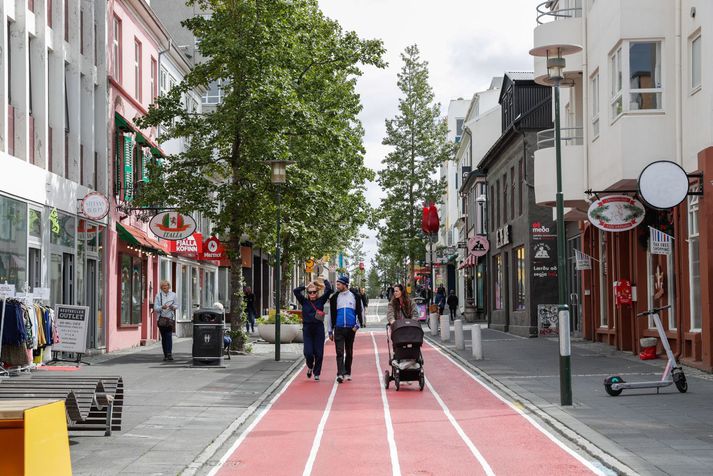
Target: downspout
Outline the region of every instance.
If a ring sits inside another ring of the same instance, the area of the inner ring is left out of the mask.
[[[674,47],[675,89],[674,93],[675,113],[675,161],[683,167],[682,121],[682,103],[683,97],[682,92],[683,88],[682,69],[681,61],[682,55],[682,41],[681,37],[682,25],[682,4],[681,0],[675,0],[675,30]],[[683,352],[683,324],[682,313],[683,305],[676,305],[677,347],[675,356],[678,360]],[[674,283],[674,289],[682,289],[681,282],[681,277],[682,273],[676,273],[678,283]],[[674,213],[674,223],[681,223],[678,219],[678,213]],[[679,258],[678,263],[682,262]],[[671,269],[668,274],[671,275]]]

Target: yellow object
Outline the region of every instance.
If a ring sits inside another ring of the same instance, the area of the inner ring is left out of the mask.
[[[0,446],[3,455],[0,459],[0,475],[44,476],[49,475],[63,476],[72,474],[65,405],[63,400],[48,400],[29,399],[25,400],[0,400]]]
[[[305,272],[310,273],[312,273],[315,262],[313,259],[309,259],[306,261],[305,268]]]

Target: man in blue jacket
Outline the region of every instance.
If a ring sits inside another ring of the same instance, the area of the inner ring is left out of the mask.
[[[357,330],[363,325],[363,311],[361,297],[359,293],[349,289],[349,276],[340,276],[337,280],[336,286],[337,292],[329,299],[330,305],[329,338],[335,342],[337,363],[337,380],[339,384],[346,380],[351,381],[351,372],[353,357],[353,346]]]

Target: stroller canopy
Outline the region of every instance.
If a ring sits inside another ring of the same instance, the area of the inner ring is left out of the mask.
[[[410,319],[396,319],[391,326],[391,339],[394,345],[422,344],[424,333],[420,323],[418,321]]]

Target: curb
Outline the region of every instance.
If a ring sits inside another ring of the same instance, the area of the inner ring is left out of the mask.
[[[639,473],[612,455],[601,448],[554,416],[544,410],[523,395],[513,390],[475,365],[441,342],[429,336],[425,336],[429,343],[446,353],[452,358],[482,379],[485,382],[536,417],[559,435],[599,462],[606,468],[620,475],[635,476]],[[563,416],[572,417],[565,412]]]
[[[296,370],[304,364],[303,359],[299,358],[262,393],[255,402],[254,402],[219,435],[179,474],[189,476],[196,475],[199,470],[204,466],[233,435],[237,434],[239,430],[255,413],[284,383]]]

